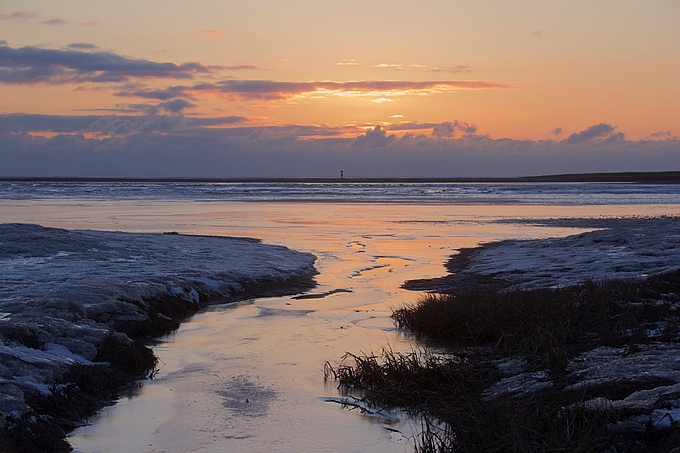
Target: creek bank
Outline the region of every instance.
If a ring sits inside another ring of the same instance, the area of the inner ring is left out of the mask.
[[[264,297],[296,294],[314,288],[315,256],[247,238],[239,238],[90,231],[71,231],[34,225],[5,224],[0,228],[0,330],[0,450],[9,452],[71,451],[64,435],[105,405],[114,402],[123,392],[134,390],[133,381],[153,374],[156,359],[143,340],[175,330],[181,321],[207,305]]]

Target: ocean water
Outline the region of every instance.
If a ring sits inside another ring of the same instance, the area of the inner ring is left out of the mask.
[[[680,185],[656,185],[613,183],[421,183],[414,182],[367,183],[260,182],[227,182],[221,183],[195,182],[27,182],[0,181],[0,199],[29,200],[37,198],[103,200],[261,202],[371,203],[502,204],[581,205],[659,204],[674,203],[680,195]]]
[[[397,411],[367,414],[340,408],[336,386],[323,380],[324,362],[339,363],[345,353],[378,352],[384,347],[403,352],[421,346],[406,333],[395,329],[390,318],[391,308],[417,300],[419,294],[401,289],[404,280],[442,276],[447,257],[461,248],[498,240],[567,236],[584,229],[538,226],[530,219],[680,215],[680,187],[607,184],[336,184],[88,183],[0,183],[0,222],[36,223],[52,227],[140,232],[166,232],[253,237],[317,255],[318,285],[307,298],[289,297],[251,300],[236,304],[213,307],[187,321],[178,331],[153,343],[161,362],[155,379],[140,382],[138,391],[108,408],[69,437],[77,452],[403,452],[412,450],[413,437],[419,432],[419,422]]]

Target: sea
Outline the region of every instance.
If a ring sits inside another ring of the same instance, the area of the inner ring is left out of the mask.
[[[190,318],[174,333],[149,342],[160,361],[155,377],[138,382],[135,388],[68,436],[76,452],[380,452],[411,452],[421,427],[418,419],[396,409],[345,405],[336,383],[323,379],[326,362],[335,367],[352,358],[346,354],[378,354],[385,349],[404,353],[425,347],[411,336],[395,327],[390,316],[394,308],[417,301],[422,294],[401,288],[406,280],[445,276],[445,262],[460,249],[496,241],[562,237],[593,229],[578,223],[540,222],[549,219],[680,216],[680,185],[591,183],[278,182],[123,181],[0,181],[0,223],[31,223],[58,228],[252,237],[316,255],[317,287],[302,296],[265,298],[212,306]]]

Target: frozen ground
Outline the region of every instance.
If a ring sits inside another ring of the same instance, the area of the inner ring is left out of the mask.
[[[588,219],[551,219],[539,221],[543,225],[588,228],[599,228],[594,231],[565,237],[529,240],[511,240],[487,244],[478,248],[462,250],[460,254],[453,256],[447,266],[452,274],[438,279],[409,281],[405,286],[410,289],[433,290],[446,292],[464,288],[483,286],[532,288],[568,286],[584,280],[641,279],[657,274],[671,272],[680,268],[680,217],[662,217],[658,218]]]
[[[453,274],[438,279],[407,282],[407,286],[444,292],[487,285],[495,289],[553,287],[567,286],[589,279],[598,281],[618,279],[639,280],[658,274],[666,274],[673,279],[680,278],[680,217],[593,220],[589,219],[569,219],[540,221],[545,224],[603,229],[561,238],[491,243],[475,249],[467,249],[452,258],[448,266]],[[616,398],[594,398],[583,403],[586,409],[622,415],[611,429],[642,433],[666,429],[680,421],[680,338],[657,342],[666,323],[677,323],[680,310],[680,293],[660,294],[659,300],[648,301],[666,309],[669,316],[648,327],[646,342],[618,347],[601,346],[574,357],[565,369],[568,385],[565,391],[607,386],[611,388],[628,388],[628,392],[621,390]],[[521,358],[512,358],[498,365],[506,377],[485,391],[485,398],[490,399],[505,395],[521,398],[552,387],[554,383],[549,370],[528,369]],[[624,300],[617,302],[624,305],[630,302]]]
[[[656,219],[631,219],[627,221],[611,221],[611,228],[560,238],[524,241],[507,241],[495,246],[482,249],[471,257],[466,269],[461,273],[505,280],[512,284],[527,288],[546,286],[567,286],[586,279],[604,280],[619,279],[638,279],[661,273],[671,272],[680,268],[680,218],[667,217]]]
[[[296,252],[281,246],[265,245],[254,239],[163,234],[144,234],[92,231],[73,231],[23,224],[1,224],[0,229],[0,427],[30,411],[30,395],[49,395],[55,390],[54,383],[72,364],[90,365],[97,355],[97,347],[113,327],[138,325],[137,333],[154,332],[150,316],[161,320],[168,316],[152,312],[152,303],[179,302],[193,311],[206,303],[242,299],[252,296],[291,294],[310,288],[313,284],[315,257],[311,254]]]

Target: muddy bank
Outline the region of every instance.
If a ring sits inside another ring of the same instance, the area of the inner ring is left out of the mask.
[[[152,375],[157,359],[142,341],[177,329],[182,320],[209,304],[232,302],[252,298],[295,294],[314,287],[314,256],[244,238],[205,237],[170,234],[137,234],[63,230],[30,225],[0,225],[0,263],[3,269],[0,282],[0,450],[9,452],[71,451],[64,435],[105,405],[111,403],[122,394],[134,390],[134,380]]]

